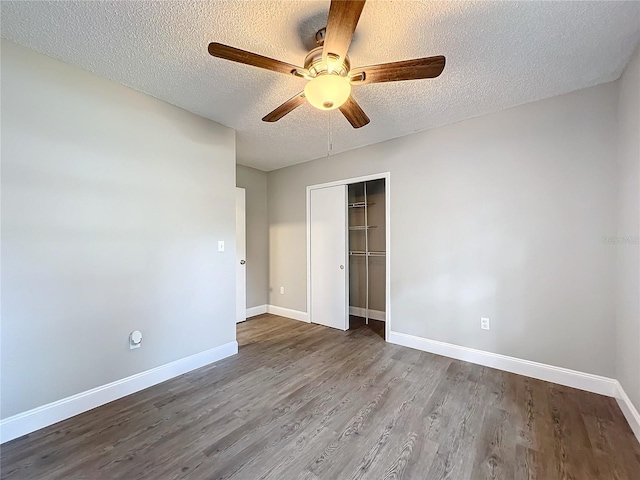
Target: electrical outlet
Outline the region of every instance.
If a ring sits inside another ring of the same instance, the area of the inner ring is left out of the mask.
[[[136,331],[131,332],[129,336],[129,348],[132,349],[136,349],[140,347],[141,346],[142,338],[142,333],[138,330],[134,330]]]
[[[488,318],[482,317],[481,320],[481,329],[486,330],[490,330],[490,319]]]
[[[282,285],[280,288],[280,294],[284,294],[285,293],[285,289]]]
[[[224,242],[225,241],[218,241],[218,252],[224,252],[225,247]]]

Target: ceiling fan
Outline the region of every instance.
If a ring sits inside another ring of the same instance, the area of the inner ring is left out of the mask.
[[[228,60],[303,78],[309,80],[304,89],[261,119],[266,122],[273,122],[277,121],[307,101],[313,106],[321,110],[332,110],[338,108],[354,128],[359,128],[368,124],[370,120],[351,94],[351,87],[362,84],[433,78],[441,74],[445,65],[445,56],[436,56],[368,66],[351,69],[350,60],[347,53],[366,0],[332,0],[330,7],[326,29],[322,29],[316,33],[317,46],[306,55],[303,68],[284,62],[215,42],[209,44],[208,51],[213,56]]]

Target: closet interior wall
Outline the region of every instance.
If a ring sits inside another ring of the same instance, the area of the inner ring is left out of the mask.
[[[349,222],[349,304],[355,315],[365,317],[366,324],[370,318],[384,320],[384,315],[386,303],[386,270],[385,197],[385,179],[375,180],[348,185]]]

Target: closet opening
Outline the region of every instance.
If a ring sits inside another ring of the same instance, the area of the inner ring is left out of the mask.
[[[348,241],[349,275],[348,281],[349,295],[349,329],[366,326],[385,339],[386,281],[386,247],[385,179],[377,179],[348,185]]]
[[[311,186],[307,186],[307,290],[308,322],[343,330],[367,328],[387,341],[390,330],[390,279],[389,236],[390,173],[383,173]]]

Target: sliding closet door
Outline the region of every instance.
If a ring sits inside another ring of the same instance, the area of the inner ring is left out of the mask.
[[[347,186],[342,184],[337,186],[316,189],[310,190],[310,285],[311,289],[310,316],[311,322],[343,330],[348,330],[348,290],[347,281],[348,275],[347,244],[348,238],[347,231]]]

